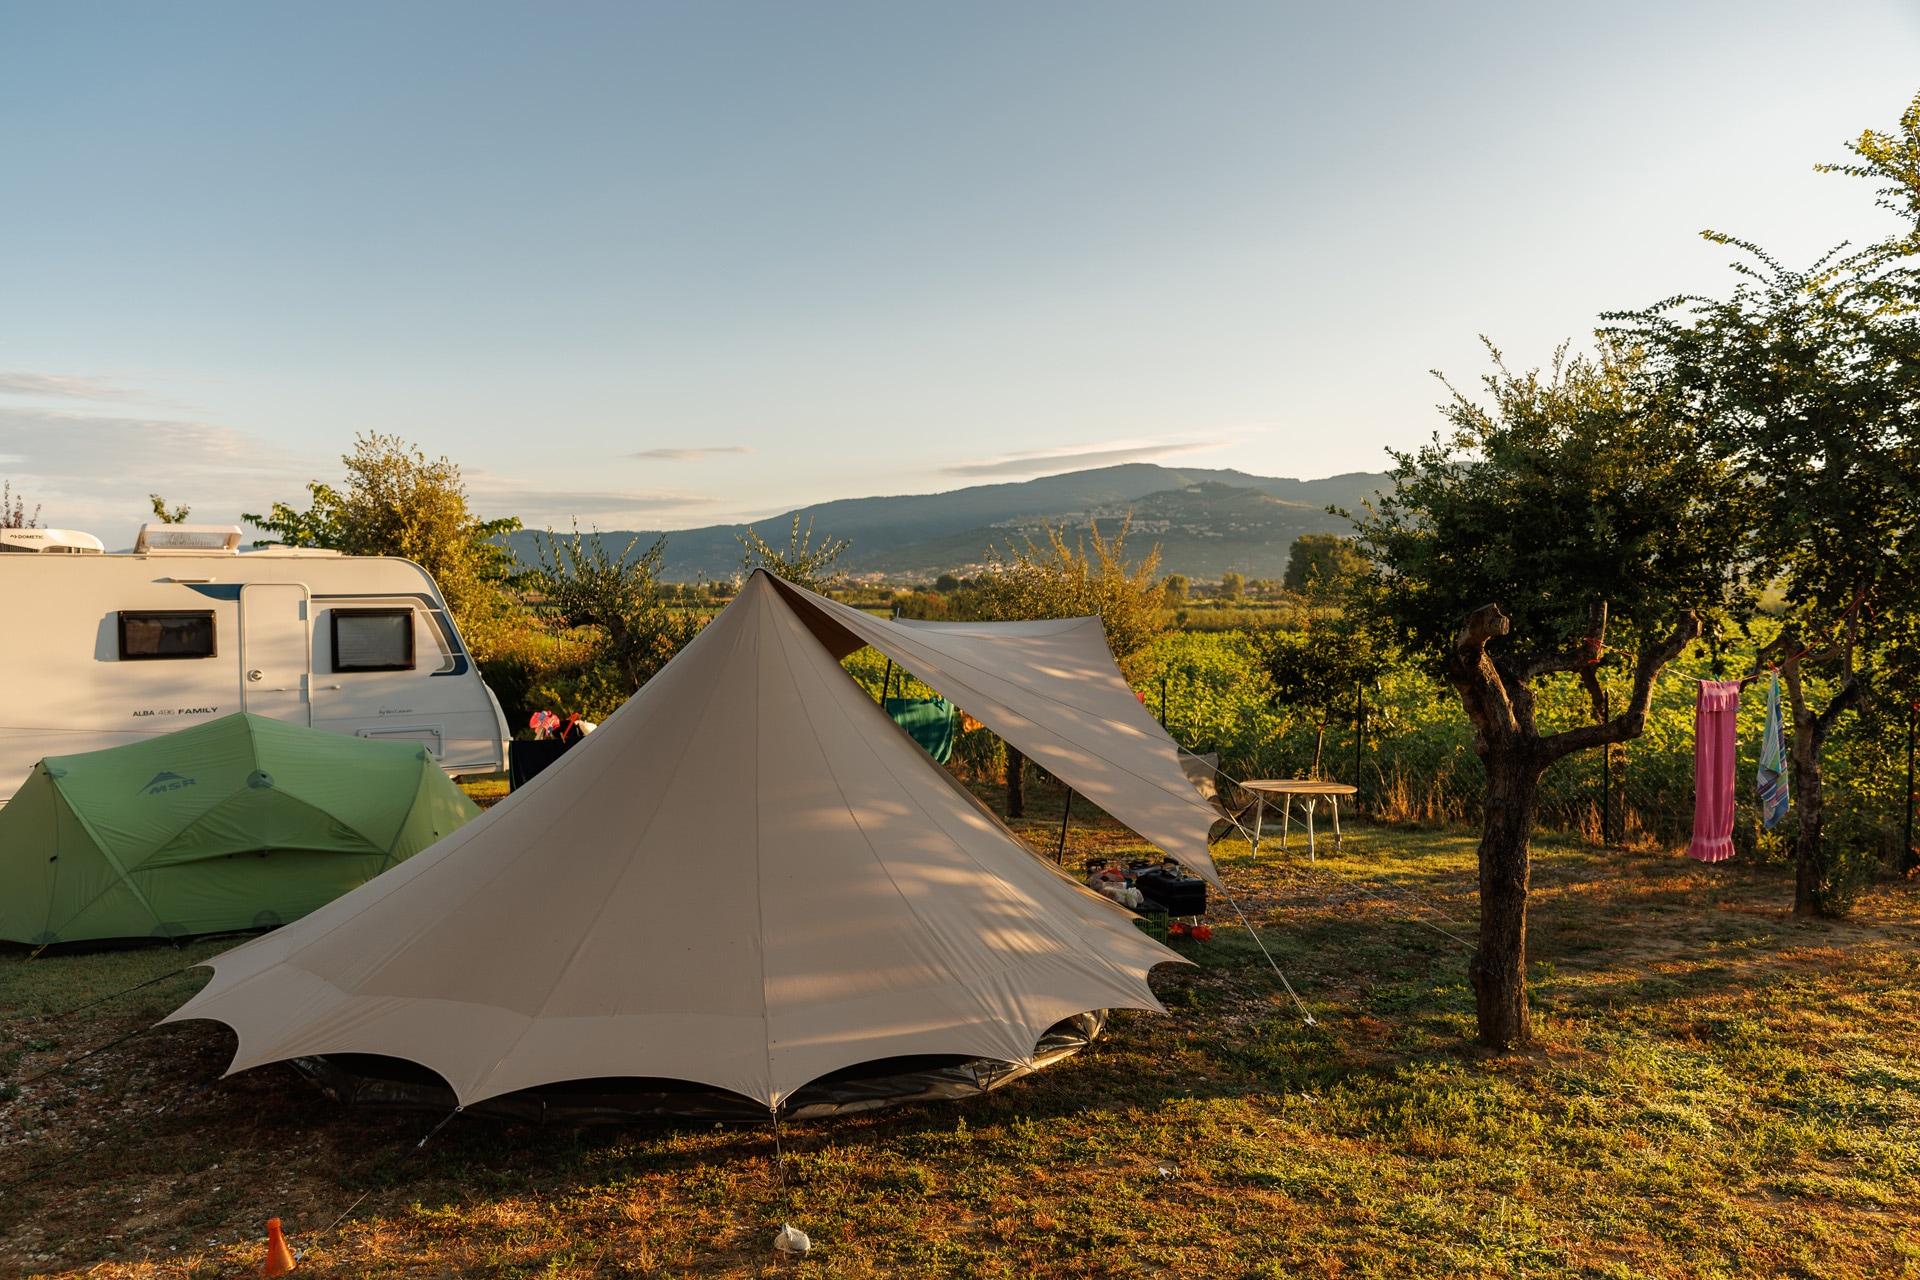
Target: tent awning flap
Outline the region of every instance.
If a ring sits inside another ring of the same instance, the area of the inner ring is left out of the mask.
[[[1221,884],[1208,847],[1208,831],[1220,817],[1187,779],[1177,745],[1144,707],[1114,665],[1099,617],[1000,623],[912,622],[880,619],[777,578],[773,580],[831,652],[840,657],[870,644],[1107,812],[1214,885]]]

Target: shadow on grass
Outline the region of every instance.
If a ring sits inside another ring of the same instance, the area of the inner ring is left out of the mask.
[[[1308,1028],[1224,903],[1214,909],[1215,940],[1186,947],[1200,967],[1159,969],[1153,980],[1173,1017],[1122,1013],[1090,1051],[986,1097],[782,1127],[792,1189],[781,1190],[767,1128],[541,1127],[460,1115],[417,1146],[442,1115],[341,1108],[284,1065],[218,1080],[232,1050],[232,1033],[212,1022],[165,1027],[30,1088],[0,1115],[0,1242],[32,1231],[59,1266],[82,1266],[147,1245],[170,1249],[253,1231],[268,1212],[317,1233],[366,1195],[359,1213],[420,1237],[475,1235],[474,1218],[508,1202],[564,1203],[592,1189],[671,1185],[692,1209],[742,1217],[730,1204],[774,1215],[806,1189],[912,1200],[943,1180],[962,1185],[974,1169],[1135,1168],[1153,1184],[1151,1146],[1204,1112],[1215,1129],[1223,1197],[1322,1195],[1285,1147],[1239,1154],[1223,1135],[1279,1117],[1323,1146],[1349,1139],[1427,1160],[1466,1150],[1464,1134],[1486,1133],[1490,1153],[1511,1145],[1498,1119],[1537,1085],[1594,1112],[1580,1142],[1612,1141],[1610,1108],[1638,1087],[1638,1077],[1577,1078],[1583,1055],[1683,1081],[1729,1062],[1838,1114],[1876,1116],[1852,1095],[1815,1096],[1793,1062],[1769,1067],[1783,1036],[1765,1006],[1724,1007],[1735,999],[1787,998],[1834,953],[1914,947],[1916,911],[1866,903],[1861,922],[1807,926],[1786,919],[1786,879],[1774,868],[1700,868],[1668,858],[1541,841],[1532,921],[1536,1003],[1547,1019],[1593,1028],[1562,1034],[1541,1059],[1485,1064],[1472,1049],[1466,947],[1434,931],[1437,920],[1471,940],[1475,878],[1471,834],[1360,829],[1309,869],[1299,848],[1248,858],[1243,845],[1219,850],[1228,880],[1320,1025]],[[68,1021],[48,1017],[107,985],[121,987],[198,957],[160,951],[0,964],[0,1070],[15,1079],[163,1016],[201,979],[181,976]],[[1886,1094],[1876,1105],[1895,1118],[1916,1085],[1908,1068],[1881,1053],[1847,1065],[1846,1088]],[[1379,1177],[1353,1153],[1340,1154],[1358,1197]],[[1126,836],[1096,827],[1084,839],[1095,848],[1123,847]],[[1855,981],[1903,981],[1892,961]],[[95,1235],[102,1220],[128,1223],[115,1239]],[[991,1136],[963,1159],[968,1132]],[[0,1270],[23,1261],[0,1244]]]

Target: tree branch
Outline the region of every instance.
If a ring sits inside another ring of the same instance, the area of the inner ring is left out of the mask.
[[[1619,715],[1600,723],[1580,726],[1542,738],[1539,749],[1543,764],[1549,764],[1577,751],[1623,741],[1639,735],[1644,729],[1654,683],[1660,671],[1701,634],[1702,624],[1697,614],[1689,609],[1664,641],[1642,650],[1636,666],[1633,688],[1627,708]]]
[[[1486,650],[1488,641],[1507,634],[1512,622],[1496,603],[1472,611],[1463,622],[1447,662],[1447,677],[1460,694],[1464,708],[1474,726],[1483,750],[1512,741],[1520,732],[1514,705],[1499,671]]]
[[[1596,599],[1589,605],[1589,627],[1586,635],[1577,647],[1566,653],[1537,658],[1525,668],[1524,675],[1529,678],[1545,674],[1583,671],[1598,666],[1604,657],[1609,616],[1609,605],[1605,599]]]
[[[1824,740],[1834,723],[1846,710],[1860,707],[1865,702],[1866,684],[1854,674],[1848,674],[1839,692],[1831,698],[1826,708],[1813,717],[1813,732],[1815,745]]]

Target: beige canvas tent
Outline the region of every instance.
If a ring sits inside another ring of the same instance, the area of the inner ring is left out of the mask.
[[[564,1082],[618,1079],[693,1083],[778,1111],[809,1083],[863,1063],[963,1059],[1031,1067],[1051,1029],[1089,1009],[1161,1007],[1145,980],[1152,966],[1181,958],[1140,933],[1128,913],[1040,861],[902,732],[840,666],[787,592],[759,573],[694,642],[561,763],[454,835],[301,921],[211,960],[212,982],[168,1020],[216,1018],[239,1034],[231,1070],[318,1055],[373,1055],[430,1069],[462,1105]]]
[[[1140,702],[1113,662],[1099,617],[1024,622],[950,623],[883,620],[780,580],[775,582],[837,658],[872,645],[1127,826],[1218,887],[1221,882],[1209,851],[1208,832],[1221,817],[1183,770],[1180,749]]]

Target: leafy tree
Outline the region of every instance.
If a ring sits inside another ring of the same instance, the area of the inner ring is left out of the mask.
[[[1296,538],[1291,546],[1283,583],[1285,590],[1308,598],[1329,600],[1341,597],[1366,575],[1367,562],[1352,538],[1334,534],[1305,534]]]
[[[1909,257],[1920,253],[1920,93],[1916,93],[1903,111],[1894,131],[1884,133],[1869,129],[1847,146],[1859,163],[1827,163],[1816,165],[1816,171],[1834,173],[1883,183],[1876,193],[1876,204],[1892,212],[1907,225],[1875,247],[1882,257]]]
[[[1040,541],[1028,538],[1005,549],[988,549],[989,570],[970,588],[954,597],[949,616],[986,620],[1024,620],[1100,615],[1111,652],[1123,667],[1166,627],[1164,596],[1156,578],[1161,553],[1156,545],[1137,562],[1128,557],[1126,542],[1131,522],[1129,517],[1109,539],[1094,522],[1085,538],[1069,542],[1065,531],[1045,524]]]
[[[743,549],[741,566],[743,578],[759,567],[798,586],[823,593],[833,585],[838,560],[851,544],[849,540],[824,536],[814,544],[812,523],[809,519],[803,532],[800,516],[796,513],[793,518],[789,541],[785,548],[774,548],[751,526],[737,538]]]
[[[1361,688],[1378,680],[1388,667],[1384,653],[1366,629],[1347,618],[1318,618],[1301,631],[1275,631],[1263,654],[1275,705],[1282,710],[1302,709],[1312,717],[1315,727],[1314,753],[1309,777],[1320,778],[1326,724],[1337,709],[1357,705]]]
[[[1866,163],[1823,169],[1886,181],[1878,201],[1907,222],[1896,235],[1860,250],[1833,249],[1804,270],[1788,268],[1752,243],[1711,231],[1706,239],[1738,250],[1735,287],[1724,297],[1682,296],[1611,319],[1646,348],[1692,420],[1702,423],[1762,505],[1750,555],[1785,592],[1786,616],[1759,656],[1779,668],[1791,705],[1790,776],[1795,814],[1796,915],[1842,914],[1871,858],[1827,839],[1822,752],[1843,715],[1871,709],[1873,667],[1910,664],[1920,603],[1920,269],[1920,96],[1902,116],[1900,136],[1866,133],[1852,148]],[[1819,706],[1809,676],[1825,674],[1826,705]]]
[[[1238,601],[1245,592],[1245,578],[1241,573],[1233,571],[1226,571],[1222,576],[1219,596],[1226,601]]]
[[[1713,620],[1745,612],[1751,599],[1740,569],[1750,517],[1747,486],[1711,449],[1700,427],[1670,406],[1632,351],[1604,343],[1594,358],[1556,358],[1549,373],[1513,373],[1489,343],[1495,368],[1483,378],[1484,404],[1454,389],[1442,410],[1450,429],[1418,450],[1394,454],[1393,487],[1359,523],[1359,544],[1371,563],[1358,603],[1411,655],[1422,655],[1445,675],[1475,731],[1474,745],[1486,772],[1479,857],[1481,921],[1470,971],[1481,1043],[1497,1049],[1525,1045],[1531,1036],[1525,981],[1530,842],[1544,770],[1576,752],[1623,741],[1642,733],[1656,677]],[[1587,690],[1593,721],[1548,732],[1535,719],[1536,682],[1569,674]],[[1615,670],[1632,680],[1626,706],[1615,712],[1602,676]]]
[[[637,534],[618,556],[609,554],[599,535],[584,539],[577,527],[564,539],[550,531],[535,538],[537,565],[529,579],[559,623],[569,628],[592,627],[604,635],[604,656],[621,678],[621,699],[632,694],[663,667],[698,631],[707,619],[691,611],[669,606],[659,575],[666,545],[664,535],[638,556],[634,554],[639,540]]]
[[[1169,608],[1175,608],[1187,601],[1190,588],[1190,581],[1186,575],[1177,573],[1167,575],[1162,581],[1161,587],[1165,605]]]
[[[933,592],[941,594],[950,594],[961,589],[962,585],[961,579],[950,571],[938,575],[932,586]]]
[[[326,547],[349,554],[395,556],[417,562],[433,576],[472,646],[481,651],[513,607],[504,590],[516,571],[512,555],[496,539],[521,527],[517,518],[482,519],[471,511],[459,467],[444,457],[433,459],[397,436],[370,433],[356,436],[353,450],[342,458],[348,475],[343,490],[316,481],[308,484],[309,506],[305,511],[276,501],[268,514],[243,514],[243,518],[287,545]]]
[[[12,490],[10,481],[0,482],[0,528],[37,528],[41,509],[40,505],[36,504],[30,517],[25,510],[25,498]]]
[[[163,524],[175,524],[184,523],[190,514],[190,507],[183,505],[169,508],[159,493],[149,493],[152,514]]]

